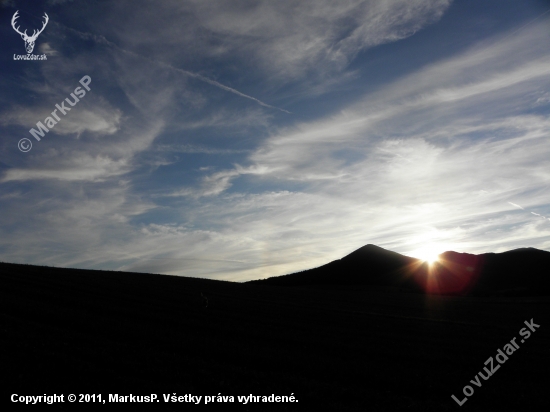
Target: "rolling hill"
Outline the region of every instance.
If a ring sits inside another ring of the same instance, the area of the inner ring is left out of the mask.
[[[549,302],[548,296],[448,296],[413,293],[403,286],[403,268],[419,264],[417,260],[368,245],[341,260],[325,266],[331,269],[316,280],[311,271],[260,282],[238,283],[160,275],[57,268],[0,263],[0,325],[1,403],[10,408],[28,409],[28,405],[11,403],[12,394],[26,395],[57,394],[101,394],[104,400],[110,395],[158,395],[160,402],[143,406],[149,410],[172,410],[191,409],[259,411],[332,411],[353,412],[366,410],[453,411],[459,407],[450,395],[463,399],[462,392],[491,355],[513,338],[530,319],[541,326],[528,341],[521,340],[519,349],[489,381],[483,381],[465,406],[471,411],[504,410],[545,410],[549,401],[542,395],[548,386]],[[508,277],[498,275],[503,266],[507,273],[547,264],[546,251],[520,250],[481,257],[448,253],[446,259],[471,264],[482,259],[485,263],[481,279],[491,285],[495,276],[504,288]],[[163,394],[183,396],[235,396],[235,402],[196,405],[164,402]],[[297,403],[239,403],[236,397],[252,395],[296,396]],[[61,410],[81,410],[81,403],[55,404]],[[302,283],[294,288],[276,285],[282,279],[289,285]],[[343,268],[341,285],[332,279]]]

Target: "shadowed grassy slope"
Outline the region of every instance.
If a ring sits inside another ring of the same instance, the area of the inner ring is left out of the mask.
[[[0,309],[2,382],[3,402],[8,403],[10,393],[30,394],[55,393],[170,393],[203,395],[296,394],[298,404],[234,405],[243,410],[318,410],[363,411],[368,407],[376,410],[449,411],[458,408],[450,396],[457,395],[482,367],[484,361],[518,333],[525,320],[533,318],[541,327],[465,405],[471,410],[528,409],[543,405],[546,399],[540,396],[549,384],[549,298],[464,298],[443,296],[427,298],[419,294],[391,293],[379,288],[361,286],[340,290],[319,290],[307,288],[282,288],[259,284],[243,284],[155,275],[48,268],[20,265],[0,264]],[[192,406],[159,404],[153,407],[179,409]],[[208,297],[207,308],[200,294]]]

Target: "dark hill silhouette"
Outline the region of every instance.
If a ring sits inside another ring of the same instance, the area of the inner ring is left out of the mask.
[[[477,295],[498,294],[532,296],[550,295],[550,252],[529,248],[523,248],[501,253],[488,253],[479,255],[449,251],[440,255],[439,261],[430,266],[426,262],[369,244],[340,259],[319,267],[301,272],[250,282],[282,286],[357,286],[361,285],[389,287],[418,292],[427,292],[433,294],[470,294]]]
[[[193,395],[294,395],[299,403],[208,403],[207,410],[356,412],[365,410],[426,412],[459,410],[451,394],[463,399],[462,390],[490,355],[494,356],[530,320],[541,326],[527,341],[517,339],[520,348],[496,376],[479,388],[465,406],[469,411],[544,410],[548,402],[542,395],[548,386],[550,328],[549,297],[493,297],[427,296],[417,293],[402,293],[394,288],[362,287],[277,287],[263,282],[241,283],[148,274],[69,269],[0,263],[0,352],[2,403],[23,410],[29,406],[11,401],[11,395],[65,394],[65,403],[58,405],[63,410],[72,410],[67,394],[138,395],[157,394],[159,402],[150,410],[182,410],[182,402],[164,402],[162,394]],[[344,272],[338,281],[385,280],[368,270],[375,268],[402,282],[413,278],[400,270],[419,261],[369,245],[331,266],[356,268],[356,279]],[[529,272],[536,276],[544,273],[546,252],[527,250],[487,256],[485,267],[512,268],[517,257],[529,260],[531,267],[542,265],[542,272]],[[445,256],[458,267],[480,263],[477,256],[450,253]]]
[[[341,259],[329,263],[320,267],[293,274],[270,278],[249,283],[260,282],[271,285],[290,286],[333,285],[363,285],[396,286],[400,285],[404,282],[413,285],[405,279],[405,268],[422,265],[419,260],[370,244],[364,246]]]

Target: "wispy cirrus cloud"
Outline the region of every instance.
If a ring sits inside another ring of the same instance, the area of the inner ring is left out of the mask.
[[[99,135],[111,135],[117,132],[119,129],[121,118],[121,111],[111,107],[96,107],[91,110],[85,109],[79,110],[69,114],[62,118],[52,129],[56,134],[65,135],[69,135],[74,134],[78,136],[84,132],[88,132]],[[11,111],[3,113],[0,117],[0,124],[5,125],[15,125],[24,127],[29,129],[36,128],[37,122],[44,122],[45,118],[52,116],[51,112],[56,109],[53,103],[50,107],[43,106],[34,108],[28,108],[16,107]],[[59,102],[64,101],[60,97]]]
[[[451,21],[464,17],[446,1],[278,1],[164,1],[146,9],[146,2],[105,2],[87,17],[76,1],[59,8],[46,44],[58,53],[50,65],[34,66],[17,81],[14,101],[5,101],[0,113],[3,141],[0,162],[2,221],[0,228],[0,256],[7,261],[150,272],[240,280],[285,274],[323,264],[370,242],[407,254],[425,243],[466,252],[501,251],[521,246],[550,247],[550,207],[547,189],[550,176],[549,136],[550,50],[545,19],[487,37],[485,30],[469,48],[437,54],[436,34],[443,33],[451,46],[453,37],[442,23],[422,41],[423,60],[415,63],[403,49],[414,45],[417,31],[431,27],[448,11]],[[69,79],[81,77],[83,72],[93,76],[92,92],[64,124],[27,155],[18,153],[13,140],[42,118],[47,109],[75,87]],[[281,101],[292,101],[294,115],[284,114],[190,74],[199,76],[278,107]],[[388,57],[376,52],[407,38],[407,47],[390,49],[400,67],[376,67]],[[362,64],[366,51],[376,62],[366,68]],[[379,83],[365,85],[376,70]]]
[[[253,168],[238,168],[210,175],[210,181],[217,183],[215,195],[230,187],[229,179],[261,179],[273,182],[301,182],[304,194],[322,196],[326,215],[333,216],[332,224],[340,228],[354,226],[354,235],[340,233],[338,238],[354,239],[359,244],[368,242],[386,245],[395,250],[406,252],[424,232],[438,232],[437,240],[451,246],[479,252],[502,248],[502,234],[498,228],[507,227],[511,234],[505,245],[537,240],[543,248],[550,241],[550,226],[543,222],[535,223],[523,215],[514,215],[505,205],[511,199],[522,199],[543,208],[549,207],[543,189],[548,179],[550,149],[546,143],[550,125],[546,117],[516,110],[514,102],[541,89],[550,87],[549,51],[542,48],[529,57],[523,52],[526,44],[541,44],[547,35],[539,26],[517,38],[506,39],[504,45],[496,38],[492,43],[479,46],[461,55],[426,68],[385,88],[383,93],[369,95],[365,100],[328,119],[291,126],[268,138],[249,158]],[[323,220],[317,219],[299,230],[310,235],[320,240]],[[273,225],[273,234],[284,230],[268,212],[257,216]],[[525,59],[518,61],[511,57],[522,53]],[[311,203],[307,203],[303,215],[311,211]],[[491,227],[500,235],[491,239]],[[456,70],[464,73],[458,84]],[[290,208],[286,203],[278,206],[283,210]],[[333,210],[339,210],[339,218],[334,218]],[[351,247],[343,244],[341,254]],[[263,173],[250,173],[259,168]],[[292,215],[301,215],[294,208]],[[363,212],[369,216],[367,224]]]
[[[59,25],[64,29],[73,33],[86,40],[91,39],[100,44],[105,45],[115,50],[131,57],[147,61],[149,64],[167,69],[184,76],[198,80],[220,89],[238,96],[252,101],[266,108],[273,109],[289,114],[289,111],[266,103],[255,97],[246,94],[234,88],[228,86],[201,74],[197,73],[177,67],[158,59],[152,59],[144,55],[128,50],[106,39],[103,35],[99,35],[91,33],[82,32],[69,27]]]
[[[335,3],[329,0],[309,0],[303,1],[285,0],[277,2],[258,0],[249,2],[216,0],[191,0],[182,2],[172,0],[159,3],[145,15],[141,11],[147,2],[132,2],[132,8],[128,9],[129,2],[118,2],[95,28],[127,51],[141,50],[140,54],[155,56],[151,60],[163,61],[180,70],[197,62],[230,60],[240,78],[247,73],[264,72],[279,83],[313,76],[321,80],[345,69],[358,53],[372,47],[406,38],[439,19],[448,8],[453,0],[348,0]],[[116,18],[121,13],[125,14],[124,21]],[[245,60],[246,66],[240,65]]]
[[[344,149],[346,144],[353,150],[358,150],[357,155],[369,156],[373,145],[387,138],[413,140],[417,138],[430,142],[447,145],[452,143],[459,145],[464,142],[476,144],[469,136],[482,134],[491,139],[495,132],[504,137],[511,136],[508,132],[525,131],[525,138],[541,138],[548,123],[543,118],[525,113],[518,115],[516,107],[518,100],[550,86],[550,50],[547,46],[548,33],[540,26],[502,44],[495,39],[491,45],[477,46],[472,50],[446,61],[436,63],[389,85],[381,91],[367,95],[364,100],[331,117],[308,123],[298,124],[283,130],[269,138],[249,159],[253,162],[275,170],[280,179],[287,169],[294,179],[307,178],[316,175],[325,176],[333,171],[335,176],[340,176],[342,160],[333,154],[337,148]],[[527,48],[525,44],[542,44],[534,50]],[[482,107],[484,116],[477,115]],[[477,139],[478,144],[483,144],[483,139]],[[530,50],[531,55],[527,56],[525,50]]]
[[[357,53],[367,48],[394,41],[410,36],[426,25],[439,19],[451,2],[447,0],[411,1],[395,0],[381,1],[348,0],[337,4],[328,0],[295,2],[291,0],[276,3],[266,1],[260,1],[250,6],[236,9],[226,2],[216,1],[207,2],[195,1],[193,9],[203,26],[215,34],[229,36],[234,41],[224,43],[229,52],[240,52],[231,48],[231,43],[243,47],[246,52],[256,54],[257,61],[262,67],[278,76],[293,78],[300,77],[317,70],[330,68],[338,70],[345,68]],[[214,13],[210,11],[215,7],[220,12]],[[252,41],[243,42],[239,39]]]

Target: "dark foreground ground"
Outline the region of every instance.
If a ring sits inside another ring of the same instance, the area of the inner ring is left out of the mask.
[[[178,410],[351,411],[459,411],[546,410],[550,402],[550,297],[477,297],[428,297],[418,294],[368,288],[287,288],[265,285],[231,283],[153,275],[71,270],[0,264],[0,356],[2,380],[0,405],[11,406],[10,395],[79,394],[158,394],[161,402],[145,406],[151,410],[168,409]],[[520,347],[480,388],[469,382],[485,367],[484,362],[515,337]],[[162,394],[235,395],[235,403],[203,404],[163,403]],[[294,395],[299,402],[274,404],[258,403],[242,405],[236,395]],[[521,344],[520,329],[532,318],[540,328]],[[461,408],[450,396],[463,400],[462,388],[469,384],[476,391]],[[82,408],[82,404],[62,403],[49,409]],[[99,410],[124,407],[113,403],[94,407]],[[209,300],[207,308],[201,293]]]

